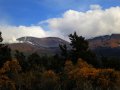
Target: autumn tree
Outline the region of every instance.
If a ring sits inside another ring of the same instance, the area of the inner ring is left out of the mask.
[[[42,74],[41,78],[42,82],[41,85],[41,90],[57,90],[59,83],[59,78],[57,74],[53,71],[51,70],[47,70],[49,71],[44,71]]]
[[[21,70],[21,66],[20,66],[18,61],[14,59],[15,60],[7,61],[5,62],[3,66],[0,70],[0,90],[16,90],[14,79],[17,78],[18,75]]]

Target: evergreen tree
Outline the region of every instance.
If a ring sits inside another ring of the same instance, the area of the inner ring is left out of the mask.
[[[23,71],[26,71],[28,68],[28,63],[26,59],[26,57],[23,52],[21,52],[17,50],[15,52],[15,57],[18,61],[20,65],[21,66]]]
[[[74,34],[71,34],[70,33],[69,38],[71,42],[70,44],[72,48],[70,53],[73,63],[76,63],[79,58],[83,58],[82,59],[87,61],[87,62],[91,64],[96,65],[97,63],[95,56],[95,55],[89,48],[89,43],[88,42],[84,37],[80,36],[77,35],[75,31]]]
[[[42,64],[40,56],[36,53],[32,53],[32,54],[28,56],[28,60],[27,60],[29,64],[29,69],[32,69],[30,68],[35,69],[39,69],[39,67],[42,67]]]
[[[0,43],[1,41],[0,46],[0,69],[2,67],[4,63],[8,60],[11,60],[11,50],[7,45],[3,44],[2,43],[3,39],[1,35],[2,33],[0,31]]]
[[[3,40],[2,36],[1,35],[2,33],[0,31],[0,42],[4,41]]]
[[[65,44],[60,44],[59,46],[61,51],[61,55],[66,58],[64,59],[67,59],[69,57],[67,47]]]
[[[68,57],[68,56],[72,59],[73,63],[76,63],[79,58],[83,58],[82,59],[87,61],[88,63],[96,65],[97,62],[96,61],[95,54],[92,52],[91,51],[89,48],[89,43],[88,42],[84,37],[80,36],[77,35],[75,31],[74,34],[70,34],[69,37],[71,44],[70,42],[71,50],[68,51],[66,48],[67,48],[66,45],[61,45],[60,48],[62,52],[62,54],[65,58],[65,56]]]

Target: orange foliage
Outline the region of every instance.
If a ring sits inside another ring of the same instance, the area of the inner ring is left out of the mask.
[[[114,86],[114,84],[118,83],[119,80],[120,82],[119,78],[120,80],[120,72],[119,74],[116,70],[115,72],[114,69],[97,69],[90,65],[88,63],[81,59],[79,59],[77,64],[73,66],[75,67],[70,71],[68,73],[69,80],[70,79],[78,81],[82,79],[83,81],[83,79],[85,80],[92,81],[92,83],[98,86],[100,86],[104,88],[105,87]],[[65,65],[67,65],[66,63]],[[69,70],[69,67],[68,68]]]
[[[21,68],[17,60],[13,60],[5,62],[3,66],[0,70],[0,88],[7,88],[11,90],[16,90],[14,81],[9,78],[6,73],[10,71],[11,71],[11,72],[16,74],[17,73],[21,70]]]
[[[76,67],[79,68],[77,67],[81,68],[85,68],[83,67],[88,68],[92,68],[93,66],[88,64],[88,63],[80,58],[79,57]]]
[[[43,72],[42,77],[44,79],[52,79],[54,81],[58,81],[59,79],[59,78],[52,70],[48,70],[48,71]]]
[[[56,73],[53,72],[55,71],[49,70],[48,71],[44,71],[42,74],[41,81],[42,81],[41,86],[42,90],[55,90],[55,89],[59,83],[59,78]]]
[[[16,90],[15,83],[6,76],[2,76],[4,75],[0,76],[0,86],[1,90],[3,89],[1,88],[12,90]]]
[[[21,66],[20,66],[18,61],[14,59],[15,60],[8,61],[5,63],[4,64],[2,68],[0,70],[1,75],[3,73],[7,73],[5,72],[11,71],[15,73],[17,73],[21,70]]]
[[[71,60],[67,60],[65,63],[65,65],[64,70],[66,74],[70,72],[72,69],[73,71],[74,66]]]

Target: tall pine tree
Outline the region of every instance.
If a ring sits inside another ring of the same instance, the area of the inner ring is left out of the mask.
[[[72,48],[70,53],[71,55],[71,57],[73,61],[73,63],[76,63],[78,59],[78,58],[82,58],[82,59],[87,61],[87,62],[92,64],[95,63],[95,55],[89,48],[89,43],[88,42],[84,37],[80,36],[77,35],[75,31],[74,34],[70,34],[69,37],[69,38],[71,42],[70,44]]]
[[[11,60],[11,50],[7,45],[3,44],[2,43],[3,39],[1,35],[2,33],[0,31],[0,69],[2,67],[4,63],[8,60]]]
[[[75,63],[76,63],[79,58],[83,58],[82,59],[87,61],[87,62],[95,65],[96,64],[96,60],[95,55],[89,48],[89,43],[88,42],[84,37],[80,36],[77,35],[75,31],[74,34],[70,34],[69,36],[71,49],[72,50],[66,51],[66,49],[65,45],[60,46],[61,51],[63,56],[66,57],[70,56],[68,57],[71,58],[74,64]],[[68,56],[65,56],[66,55]]]

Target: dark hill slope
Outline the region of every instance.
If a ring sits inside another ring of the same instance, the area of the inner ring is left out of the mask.
[[[120,57],[120,34],[111,34],[113,35],[108,35],[96,37],[92,39],[87,40],[89,41],[89,46],[96,54],[100,56],[115,57]]]

